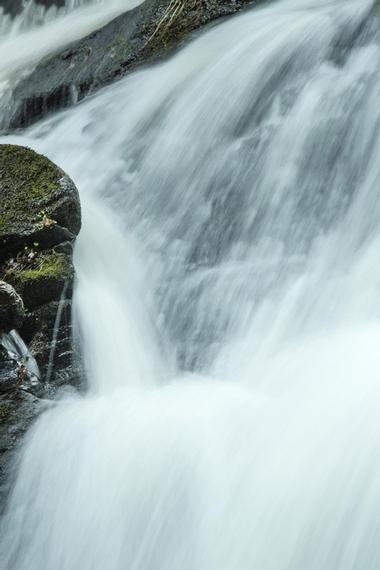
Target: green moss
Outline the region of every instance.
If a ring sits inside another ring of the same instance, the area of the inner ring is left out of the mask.
[[[6,419],[9,415],[11,410],[10,409],[9,405],[5,404],[0,404],[0,420],[2,419]]]
[[[16,262],[13,266],[9,262],[7,266],[6,277],[7,282],[13,286],[23,300],[25,308],[28,311],[55,300],[59,299],[65,283],[71,283],[74,274],[74,270],[70,257],[63,253],[57,253],[53,250],[48,250],[41,253],[27,265],[20,265]]]
[[[29,265],[22,265],[18,266],[16,262],[12,265],[9,264],[5,266],[5,273],[1,276],[18,289],[21,294],[24,290],[25,285],[47,279],[60,281],[72,278],[73,268],[67,255],[50,250],[48,251],[39,253],[36,259],[32,261]]]
[[[68,260],[66,255],[53,252],[40,254],[35,267],[13,272],[13,278],[19,281],[27,281],[36,280],[49,277],[50,278],[65,279],[71,277],[72,267]]]
[[[59,190],[59,181],[62,175],[59,169],[45,157],[27,148],[14,145],[0,145],[0,234],[12,231],[21,224],[32,224],[43,206],[50,201],[56,190]]]

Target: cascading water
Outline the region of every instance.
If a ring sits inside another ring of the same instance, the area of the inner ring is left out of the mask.
[[[134,74],[79,105],[7,140],[31,146],[51,157],[71,174],[81,192],[84,221],[76,252],[78,283],[75,297],[76,319],[90,384],[87,398],[66,398],[43,415],[27,438],[17,479],[1,532],[1,567],[11,570],[378,570],[380,563],[379,517],[380,507],[380,327],[379,323],[380,171],[380,14],[378,3],[371,0],[282,0],[248,12],[210,29],[169,61]]]

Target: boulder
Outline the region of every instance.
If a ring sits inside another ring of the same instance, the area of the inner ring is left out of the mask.
[[[216,19],[235,13],[245,6],[259,4],[266,0],[145,0],[142,4],[118,17],[105,26],[79,41],[75,42],[62,51],[44,59],[29,76],[22,80],[15,88],[11,105],[11,116],[8,116],[3,126],[5,130],[27,125],[49,112],[69,106],[100,87],[105,85],[146,63],[158,60],[180,45],[193,31]]]
[[[78,192],[72,180],[58,167],[45,157],[28,148],[12,145],[0,145],[0,261],[8,257],[12,253],[20,253],[21,247],[38,248],[45,249],[69,240],[73,240],[80,230],[81,218]],[[28,254],[33,255],[30,250]]]

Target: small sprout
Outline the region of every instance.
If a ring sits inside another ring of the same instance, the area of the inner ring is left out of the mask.
[[[33,269],[36,265],[38,261],[38,252],[35,247],[30,247],[27,245],[25,245],[22,251],[19,252],[16,257],[12,258],[5,264],[4,271],[4,277],[11,276],[15,273],[21,271],[28,269]],[[37,242],[32,246],[39,245]]]
[[[10,413],[10,407],[6,404],[0,404],[0,418],[6,418]]]
[[[55,225],[57,222],[49,217],[46,211],[44,210],[40,210],[37,216],[36,223],[40,224],[43,227],[49,227]]]
[[[48,227],[54,225],[56,225],[57,222],[54,220],[46,216],[42,221],[44,227]]]

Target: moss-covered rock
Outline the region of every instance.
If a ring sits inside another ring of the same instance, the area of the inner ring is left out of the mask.
[[[22,302],[26,312],[23,325],[20,320],[16,324],[16,314],[13,320],[14,328],[18,328],[26,342],[36,347],[36,355],[39,366],[45,367],[50,357],[52,339],[58,307],[63,297],[66,307],[64,328],[58,331],[58,336],[62,349],[66,354],[71,348],[71,300],[74,276],[74,270],[72,260],[74,239],[81,226],[79,195],[75,185],[61,169],[45,157],[27,148],[11,145],[0,145],[0,278],[7,283],[7,292],[15,290],[15,296]],[[60,359],[61,368],[66,365],[68,359]],[[10,303],[9,295],[4,301],[4,312],[6,303]]]
[[[69,177],[58,167],[45,157],[28,148],[14,145],[0,145],[0,260],[28,244],[38,243],[42,247],[50,247],[63,241],[74,238],[80,230],[81,221],[79,197],[76,187]]]
[[[12,284],[21,296],[27,309],[32,310],[41,305],[59,299],[66,282],[72,281],[74,274],[74,269],[70,257],[62,253],[57,253],[53,250],[47,250],[37,254],[30,265],[21,267],[8,265],[6,276],[7,280]]]

